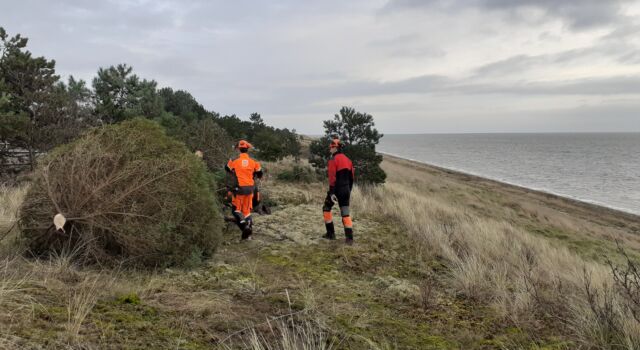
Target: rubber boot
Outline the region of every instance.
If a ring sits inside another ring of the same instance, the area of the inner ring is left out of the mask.
[[[353,229],[351,228],[345,228],[345,243],[348,245],[352,245],[353,243]]]
[[[335,240],[336,238],[335,234],[335,230],[333,222],[329,223],[325,223],[326,230],[326,234],[323,236],[321,237],[323,238],[331,240]]]
[[[247,225],[242,231],[241,240],[247,240],[251,238],[252,233],[252,229],[251,227]]]
[[[249,217],[245,219],[244,222],[242,230],[242,234],[241,239],[244,240],[250,239],[251,236],[253,232],[252,231],[252,219]]]
[[[236,225],[238,226],[240,230],[243,230],[245,226],[245,222],[244,219],[240,213],[235,211],[232,211],[232,214],[235,220]]]

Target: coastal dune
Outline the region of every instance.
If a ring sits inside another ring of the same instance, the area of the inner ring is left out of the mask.
[[[263,164],[269,173],[260,186],[273,214],[255,216],[255,240],[240,244],[236,226],[226,225],[219,251],[207,263],[192,269],[120,270],[76,265],[71,256],[61,255],[45,261],[26,258],[12,242],[18,233],[15,227],[0,244],[0,323],[11,325],[0,330],[0,348],[103,348],[281,349],[294,343],[293,348],[321,349],[637,349],[640,345],[640,323],[634,318],[632,300],[626,298],[613,277],[608,261],[618,265],[640,261],[637,217],[615,211],[385,155],[382,166],[388,175],[386,184],[371,188],[356,186],[352,198],[356,244],[348,247],[341,241],[323,241],[324,226],[320,210],[327,186],[320,178],[292,182],[279,175],[297,166],[312,171],[306,161],[287,160]],[[12,228],[25,187],[0,189],[2,229]],[[619,251],[617,242],[625,250],[627,258]]]
[[[457,171],[385,154],[383,167],[390,175],[390,182],[411,185],[421,184],[424,188],[423,195],[436,194],[449,202],[478,214],[497,219],[502,219],[521,227],[528,228],[530,232],[544,235],[548,238],[563,239],[578,252],[587,253],[579,242],[595,242],[599,245],[606,245],[617,240],[621,241],[627,249],[640,251],[640,216],[625,212],[540,191],[534,190]],[[566,235],[553,235],[551,231],[562,231]]]
[[[447,271],[444,282],[451,292],[490,306],[497,314],[523,329],[543,333],[560,331],[588,347],[609,348],[613,343],[626,344],[624,348],[636,348],[640,343],[640,324],[636,316],[637,300],[628,297],[635,289],[628,290],[619,279],[612,276],[612,268],[618,264],[637,264],[640,245],[637,216],[548,194],[385,155],[383,167],[389,175],[389,182],[383,187],[363,189],[354,201],[361,212],[387,216],[404,228],[406,236],[414,242],[417,252],[429,260],[441,262]],[[621,295],[612,291],[622,289]]]

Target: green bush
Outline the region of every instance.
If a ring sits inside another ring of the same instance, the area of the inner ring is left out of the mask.
[[[289,156],[298,158],[300,154],[301,146],[299,137],[294,130],[275,128],[264,123],[264,121],[258,113],[252,113],[249,120],[242,120],[234,115],[214,118],[214,121],[228,133],[232,139],[236,140],[245,139],[255,147],[254,156],[261,161],[274,161],[281,160]]]
[[[93,130],[77,141],[56,149],[40,161],[33,184],[28,193],[21,210],[22,236],[33,254],[43,256],[70,251],[75,253],[75,257],[85,262],[153,266],[191,265],[213,254],[220,239],[222,220],[219,206],[211,192],[210,181],[204,163],[181,143],[167,136],[159,125],[149,120],[136,119]],[[68,219],[63,232],[53,229],[52,218],[57,213],[61,213]]]
[[[310,183],[318,181],[318,175],[312,167],[308,166],[294,165],[290,168],[280,171],[277,175],[277,179],[282,181],[302,183]]]

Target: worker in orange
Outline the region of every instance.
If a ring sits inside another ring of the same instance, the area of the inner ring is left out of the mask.
[[[241,239],[244,240],[251,238],[253,224],[251,216],[253,205],[253,196],[255,185],[255,178],[262,178],[263,172],[260,164],[249,156],[248,152],[252,145],[245,140],[241,140],[237,143],[236,148],[239,152],[239,156],[235,159],[229,161],[224,169],[231,174],[233,178],[232,195],[232,212],[237,224],[242,232]]]
[[[335,230],[331,211],[334,204],[337,202],[339,206],[345,233],[345,243],[350,245],[353,244],[353,228],[349,206],[350,194],[353,186],[354,178],[354,168],[350,159],[342,153],[342,149],[343,145],[339,139],[335,138],[331,142],[329,148],[331,155],[327,165],[328,170],[329,186],[323,209],[326,233],[323,237],[331,240],[335,240]]]

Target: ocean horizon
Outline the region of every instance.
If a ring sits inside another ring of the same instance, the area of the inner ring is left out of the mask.
[[[382,138],[378,147],[379,152],[460,172],[606,207],[640,216],[640,132],[554,132],[550,133],[470,133],[448,134],[387,134]]]

